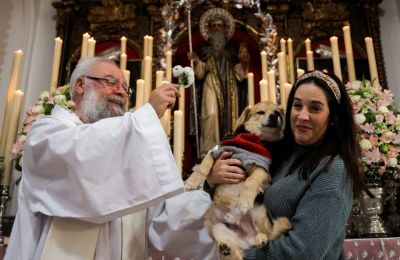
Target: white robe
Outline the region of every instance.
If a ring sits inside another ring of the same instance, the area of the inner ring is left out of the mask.
[[[30,131],[24,147],[23,172],[18,201],[19,207],[6,255],[4,260],[17,260],[40,259],[53,217],[71,218],[101,224],[97,242],[95,259],[121,259],[122,236],[120,217],[140,211],[148,207],[159,203],[167,198],[183,192],[184,187],[162,127],[153,108],[149,103],[133,113],[127,112],[123,116],[104,119],[92,124],[83,124],[76,115],[68,110],[56,106],[51,116],[42,118],[35,122]]]

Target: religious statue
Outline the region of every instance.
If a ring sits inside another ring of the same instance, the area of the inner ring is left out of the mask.
[[[207,151],[220,142],[225,135],[231,134],[235,126],[239,111],[238,105],[238,93],[237,80],[241,81],[247,78],[247,74],[249,58],[247,47],[241,44],[242,54],[238,57],[241,62],[235,66],[234,61],[234,57],[227,47],[227,42],[233,35],[235,28],[234,20],[231,14],[225,10],[220,8],[214,8],[206,12],[200,19],[200,30],[202,35],[209,43],[204,52],[205,56],[204,61],[200,59],[196,53],[192,52],[188,53],[188,59],[194,61],[194,70],[195,74],[198,79],[204,79],[202,94],[200,121],[201,132],[200,139],[200,155],[204,155]]]

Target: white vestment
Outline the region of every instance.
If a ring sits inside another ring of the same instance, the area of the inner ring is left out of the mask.
[[[101,225],[96,244],[95,260],[112,260],[121,259],[122,238],[121,217],[141,211],[166,199],[183,192],[184,187],[163,129],[155,112],[150,104],[146,104],[134,113],[127,112],[123,116],[104,119],[92,124],[83,124],[75,114],[56,105],[52,115],[38,120],[31,128],[24,147],[23,166],[23,176],[20,185],[18,201],[19,206],[6,255],[4,260],[17,260],[40,259],[53,217],[73,218]]]

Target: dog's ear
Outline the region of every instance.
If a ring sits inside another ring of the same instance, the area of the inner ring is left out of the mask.
[[[247,106],[249,107],[246,107],[239,118],[236,123],[235,130],[236,133],[236,130],[240,128],[240,127],[244,125],[245,122],[249,119],[251,110],[251,106]]]

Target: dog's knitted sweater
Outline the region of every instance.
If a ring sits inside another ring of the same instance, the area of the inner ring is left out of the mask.
[[[210,153],[214,159],[218,158],[224,151],[232,152],[232,158],[239,159],[242,163],[246,170],[247,170],[250,165],[255,165],[263,168],[267,171],[269,171],[269,167],[271,163],[271,154],[269,150],[265,147],[260,139],[257,135],[250,133],[238,133],[235,137],[222,141],[220,145],[215,147]]]

